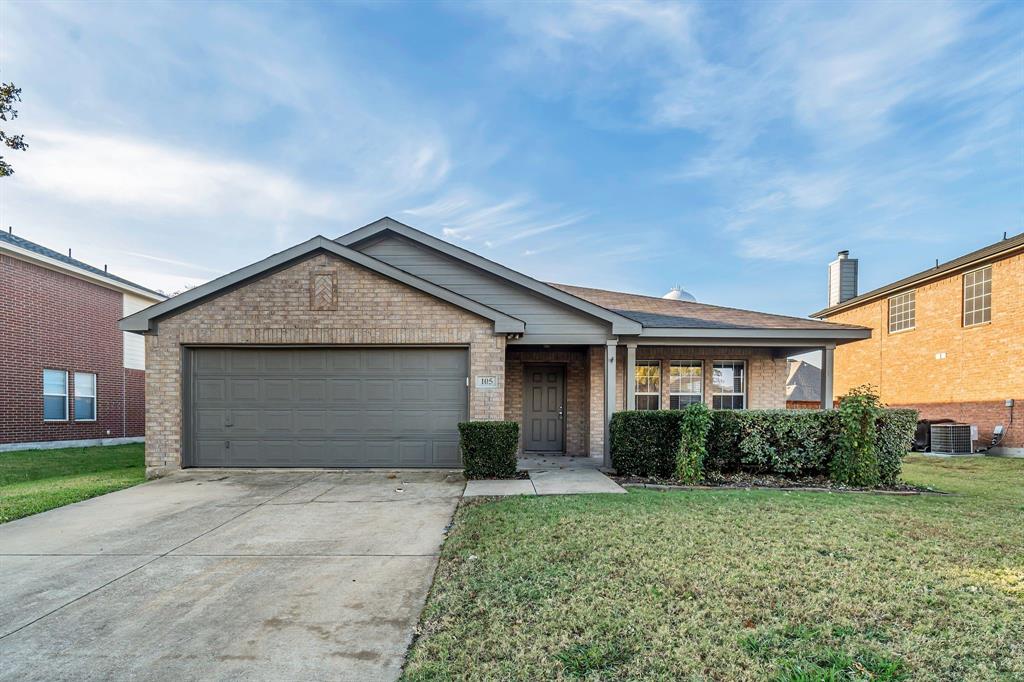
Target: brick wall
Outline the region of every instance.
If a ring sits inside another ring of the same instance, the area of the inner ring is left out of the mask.
[[[398,345],[453,344],[469,346],[471,374],[495,375],[499,380],[498,390],[477,390],[471,381],[469,404],[470,419],[496,420],[504,418],[504,378],[505,338],[493,335],[493,323],[332,255],[318,254],[283,270],[271,274],[159,322],[158,334],[147,336],[147,471],[152,476],[180,466],[181,442],[181,366],[183,344],[263,344]],[[335,274],[338,292],[336,310],[312,310],[310,284],[313,274]]]
[[[966,328],[962,326],[962,273],[916,287],[916,329],[890,334],[888,330],[888,298],[870,302],[828,318],[831,322],[860,324],[872,328],[872,338],[838,346],[835,355],[834,395],[839,397],[855,386],[870,384],[878,388],[883,401],[893,406],[915,406],[928,416],[961,419],[979,409],[988,416],[979,419],[980,437],[987,442],[995,423],[1007,423],[1004,401],[1013,397],[1019,404],[1024,393],[1024,280],[1024,254],[1018,254],[992,263],[992,315],[990,323]],[[1007,440],[1008,447],[1024,447],[1024,437],[1018,426]],[[959,405],[988,406],[983,408],[963,407]]]
[[[522,451],[523,415],[523,390],[524,366],[528,364],[552,364],[565,366],[566,395],[565,416],[565,439],[566,455],[589,455],[588,403],[589,387],[587,352],[583,349],[545,350],[530,350],[509,346],[506,351],[505,383],[505,419],[520,422],[520,451]]]
[[[116,325],[122,314],[122,294],[114,290],[6,255],[0,255],[0,345],[0,443],[90,439],[142,435],[142,417],[125,410],[123,396],[128,395],[127,404],[142,408],[142,371],[136,376],[123,368],[123,335]],[[68,371],[68,422],[43,422],[42,373],[44,368]],[[97,377],[97,420],[93,422],[75,421],[74,416],[74,375],[75,371],[95,373]]]

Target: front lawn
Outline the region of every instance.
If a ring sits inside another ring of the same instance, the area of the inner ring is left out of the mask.
[[[1024,459],[928,459],[914,455],[907,460],[903,477],[912,484],[932,486],[956,495],[899,497],[881,495],[762,491],[631,492],[627,495],[528,497],[464,505],[456,516],[404,675],[407,680],[488,679],[539,679],[1024,680]]]
[[[144,445],[140,444],[75,448],[28,450],[0,453],[0,523],[12,520],[135,485],[145,480]]]

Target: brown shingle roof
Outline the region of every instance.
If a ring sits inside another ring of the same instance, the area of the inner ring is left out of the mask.
[[[813,330],[864,329],[854,325],[844,325],[803,318],[785,316],[685,301],[665,299],[641,295],[553,283],[548,283],[554,287],[639,322],[646,327],[718,329],[800,329]]]

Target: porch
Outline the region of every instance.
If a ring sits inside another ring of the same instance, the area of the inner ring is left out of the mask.
[[[601,345],[575,346],[542,346],[508,345],[505,352],[504,403],[505,419],[520,423],[520,455],[526,463],[565,457],[587,458],[575,461],[582,466],[609,466],[608,425],[614,411],[638,409],[679,409],[692,402],[703,402],[713,409],[784,409],[788,356],[816,348],[766,345],[670,345],[666,343],[622,343],[611,341]],[[822,355],[822,395],[832,396],[832,347],[824,347]]]

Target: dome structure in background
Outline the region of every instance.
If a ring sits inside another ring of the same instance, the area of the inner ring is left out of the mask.
[[[685,301],[692,302],[696,302],[696,298],[690,293],[686,291],[679,286],[674,286],[669,292],[662,296],[663,299]]]

